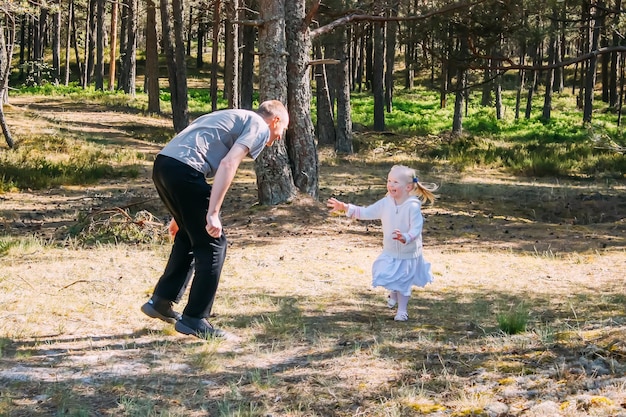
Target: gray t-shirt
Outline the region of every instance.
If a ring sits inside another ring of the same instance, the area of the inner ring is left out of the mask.
[[[201,172],[208,178],[214,176],[220,162],[237,142],[249,149],[249,155],[255,160],[265,146],[269,139],[270,133],[268,125],[261,116],[251,110],[233,109],[227,109],[213,112],[199,117],[177,135],[161,150],[159,154],[173,158],[186,164]]]

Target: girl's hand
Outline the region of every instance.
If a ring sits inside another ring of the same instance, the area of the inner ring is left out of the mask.
[[[399,241],[404,244],[406,241],[403,235],[398,228],[392,232],[392,239],[395,240]]]
[[[327,207],[331,209],[331,213],[332,213],[340,211],[347,211],[348,207],[348,205],[334,198],[331,198],[327,200]]]

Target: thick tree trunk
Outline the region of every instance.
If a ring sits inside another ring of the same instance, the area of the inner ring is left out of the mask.
[[[259,0],[260,18],[264,22],[259,29],[259,65],[260,101],[275,99],[287,103],[286,52],[285,25],[285,9],[283,0]],[[263,205],[271,205],[289,201],[296,195],[296,189],[292,177],[284,141],[278,141],[272,146],[262,152],[255,162],[259,202]]]
[[[146,7],[146,54],[145,77],[145,86],[148,96],[148,113],[160,113],[160,99],[159,76],[158,47],[158,43],[156,27],[156,8],[154,0],[147,0]]]
[[[306,15],[304,0],[286,0],[285,9],[286,16],[290,17],[286,22],[286,32],[288,59],[287,65],[288,97],[288,106],[290,117],[290,122],[287,134],[287,150],[290,158],[294,183],[300,191],[317,199],[319,189],[318,158],[311,116],[311,85],[309,59],[312,47],[309,29],[304,20]]]

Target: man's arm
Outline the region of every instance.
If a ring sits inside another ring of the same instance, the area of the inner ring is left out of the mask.
[[[248,155],[249,151],[247,147],[236,143],[222,160],[219,165],[213,180],[211,195],[209,201],[206,230],[213,237],[218,238],[222,232],[222,225],[219,217],[219,213],[226,194],[234,178],[238,168],[243,159]]]

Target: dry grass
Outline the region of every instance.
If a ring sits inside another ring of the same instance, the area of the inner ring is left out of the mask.
[[[225,222],[231,244],[211,321],[238,336],[238,340],[204,342],[177,334],[170,325],[148,319],[139,312],[164,266],[169,248],[168,244],[115,244],[86,247],[71,239],[60,242],[55,238],[77,221],[77,213],[132,205],[132,211],[146,210],[162,221],[166,216],[146,175],[126,183],[0,195],[0,223],[6,236],[0,238],[0,416],[478,416],[626,416],[626,263],[625,184],[568,184],[506,178],[493,173],[455,173],[439,167],[420,166],[423,178],[441,185],[437,204],[426,208],[425,255],[432,263],[436,282],[413,293],[407,323],[394,323],[382,289],[370,289],[370,265],[380,251],[380,226],[375,222],[356,222],[328,215],[323,203],[302,197],[287,206],[255,207],[253,168],[247,163],[238,175],[225,209]],[[323,150],[321,201],[332,194],[365,205],[384,194],[384,176],[392,163],[416,158],[407,154],[363,155],[342,159]],[[497,315],[523,304],[530,314],[526,332],[508,336],[498,329]]]

